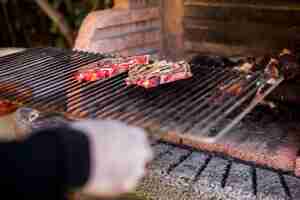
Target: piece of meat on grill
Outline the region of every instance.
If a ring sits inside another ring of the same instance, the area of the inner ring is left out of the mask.
[[[248,80],[245,78],[232,83],[225,84],[221,84],[217,89],[215,93],[212,95],[211,100],[212,98],[212,103],[216,105],[220,105],[226,101],[227,99],[241,95],[244,91],[245,87],[248,83]]]
[[[137,65],[131,68],[130,69],[128,73],[128,77],[126,80],[126,84],[129,85],[135,85],[140,86],[146,88],[152,88],[164,84],[192,77],[192,73],[190,67],[190,66],[187,62],[183,61],[172,63],[174,62],[161,61],[148,65]]]
[[[281,53],[277,56],[275,56],[265,57],[264,63],[267,63],[264,68],[264,75],[265,73],[267,79],[270,79],[269,82],[272,82],[272,80],[277,79],[282,76],[283,76],[285,80],[289,80],[294,78],[295,77],[300,74],[300,66],[298,62],[297,63],[297,58],[295,54],[293,54],[290,50],[286,49],[283,49]]]
[[[145,55],[141,56],[136,56],[125,58],[120,57],[118,58],[107,58],[91,64],[85,66],[78,70],[76,74],[75,75],[75,79],[81,82],[82,81],[95,81],[97,80],[111,77],[120,73],[128,71],[128,70],[131,66],[145,64],[149,64],[150,60],[150,56],[148,55]]]
[[[280,70],[283,75],[286,81],[294,78],[295,77],[300,74],[300,65],[297,60],[297,56],[287,49],[284,49],[280,54],[278,60],[280,66]]]
[[[266,66],[264,70],[265,77],[266,81],[266,84],[261,86],[258,90],[256,96],[261,96],[264,91],[268,86],[274,84],[279,77],[283,77],[285,81],[291,80],[292,79],[299,75],[300,71],[300,66],[298,62],[297,61],[297,57],[291,51],[287,49],[283,49],[282,51],[277,58],[270,58],[269,62]],[[276,107],[275,103],[267,99],[262,101],[261,102],[262,105],[266,105],[272,108]],[[283,96],[279,98],[285,99],[285,97]]]
[[[233,69],[236,71],[247,74],[251,73],[257,70],[258,68],[256,61],[257,60],[253,57],[246,57],[248,58],[239,60],[238,64]]]

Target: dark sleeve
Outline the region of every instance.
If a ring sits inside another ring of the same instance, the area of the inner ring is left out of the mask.
[[[0,156],[1,160],[0,169],[0,188],[11,195],[20,195],[21,199],[33,199],[37,198],[44,199],[61,199],[61,195],[71,189],[78,188],[84,185],[89,177],[90,161],[89,142],[87,136],[78,131],[73,130],[67,126],[63,128],[58,128],[45,130],[34,133],[31,137],[22,142],[14,142],[0,143]]]

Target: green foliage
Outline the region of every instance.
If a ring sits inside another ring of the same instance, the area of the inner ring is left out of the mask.
[[[2,28],[0,32],[0,47],[15,46],[24,47],[51,46],[68,47],[67,43],[57,26],[38,5],[35,0],[0,0],[0,27]],[[82,22],[86,15],[93,10],[100,10],[112,7],[112,0],[47,0],[64,18],[67,23],[70,27],[72,32],[73,38],[75,38]]]
[[[112,0],[52,0],[50,1],[49,1],[53,7],[63,14],[65,19],[70,26],[74,31],[74,35],[76,35],[76,31],[78,31],[83,20],[87,14],[93,10],[97,10],[102,9],[111,8],[112,4]],[[51,22],[50,29],[49,31],[53,34],[57,35],[56,36],[55,42],[56,46],[61,47],[66,47],[67,45],[62,35],[61,35],[57,26],[55,23]]]

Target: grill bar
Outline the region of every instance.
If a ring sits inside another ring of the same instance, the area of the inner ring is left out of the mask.
[[[214,78],[222,73],[224,71],[221,71],[211,76],[206,79],[200,84],[197,87],[197,85],[190,91],[189,91],[183,95],[179,98],[175,99],[171,104],[182,103],[183,98],[191,94],[197,90],[198,89],[202,87],[206,84],[213,78]],[[145,109],[147,109],[148,105],[144,103],[141,99],[140,101],[130,102],[127,103],[126,106],[143,106],[139,108],[141,109],[145,112],[147,112]],[[155,110],[152,112],[148,112],[149,114],[144,117],[143,119],[146,120],[150,117],[152,117],[159,112],[155,112]],[[124,120],[128,119],[129,116],[130,118],[130,114],[126,113],[119,117],[119,119]],[[105,115],[101,115],[101,117],[105,117]],[[195,83],[198,84],[199,81]],[[110,111],[113,111],[111,108]],[[166,104],[169,105],[170,107],[170,104]],[[117,107],[120,108],[121,106]],[[117,111],[116,107],[115,110]],[[113,115],[110,116],[114,117]],[[194,86],[194,85],[195,84],[191,85]],[[152,100],[151,98],[150,102]],[[136,123],[138,123],[137,120]]]
[[[105,107],[105,109],[101,109],[97,112],[96,116],[102,115],[109,111],[113,111],[110,109],[116,110],[126,108],[128,108],[128,106],[132,107],[134,103],[134,102],[131,101],[133,100],[137,101],[142,100],[145,95],[149,95],[144,91],[141,92],[137,87],[136,90],[126,90],[129,89],[125,87],[126,91],[125,93],[116,94],[113,96],[116,97],[115,95],[118,95],[118,98],[114,99],[110,98],[113,97],[109,94],[107,98],[102,100],[101,106]],[[175,87],[169,89],[163,96],[161,93],[154,91],[153,96],[152,94],[148,96],[150,98],[147,98],[147,102],[142,102],[145,104],[148,102],[151,103],[156,102],[157,102],[157,104],[159,99],[153,99],[158,96],[161,98],[165,97],[167,94],[167,98],[172,98],[171,93],[179,89]],[[126,101],[123,100],[122,97],[133,97],[132,99],[128,99],[126,98]],[[122,103],[120,107],[119,108],[118,104]],[[95,112],[95,109],[90,112]],[[194,85],[197,83],[193,83],[192,87]],[[139,109],[144,109],[140,107],[139,107]],[[119,101],[123,101],[124,102],[119,102]],[[114,105],[113,107],[111,106]]]
[[[69,63],[72,66],[69,68],[64,70],[58,71],[63,74],[57,75],[55,71],[47,74],[49,75],[46,80],[42,81],[39,82],[38,79],[34,79],[36,80],[32,82],[28,82],[31,84],[36,84],[34,85],[39,87],[37,88],[42,90],[39,91],[43,91],[48,90],[56,86],[66,81],[67,80],[64,80],[60,81],[55,84],[47,84],[48,82],[52,80],[56,80],[58,78],[64,78],[69,79],[71,76],[76,70],[78,66],[86,65],[87,64],[96,60],[98,60],[97,58],[91,59],[86,57],[86,58],[79,59],[74,62],[73,61]],[[52,72],[52,69],[51,70]]]
[[[83,109],[88,107],[88,105],[86,104],[92,103],[98,98],[94,95],[101,93],[102,96],[109,93],[109,91],[116,88],[116,87],[119,88],[121,87],[124,80],[125,74],[123,74],[118,77],[118,78],[114,83],[108,82],[112,84],[106,85],[108,84],[100,84],[102,85],[97,84],[98,87],[94,87],[93,89],[87,91],[90,93],[85,95],[85,96],[88,100],[83,103],[87,105],[85,107],[81,107],[81,108],[77,106],[75,107],[71,107],[69,108],[69,112],[74,112],[79,109]],[[73,102],[71,103],[78,103],[82,100],[77,98],[73,98],[72,97],[69,99]],[[82,93],[86,93],[87,92],[82,91]],[[75,100],[73,101],[72,101],[73,99]]]
[[[55,53],[51,55],[47,55],[43,57],[32,57],[32,59],[23,61],[24,60],[18,60],[15,62],[9,63],[4,65],[3,63],[4,68],[0,70],[0,77],[4,77],[9,75],[13,75],[21,73],[25,70],[31,69],[32,65],[38,65],[38,64],[42,66],[43,64],[52,59],[56,56],[60,54],[59,52],[55,52]],[[16,69],[15,66],[18,66]]]
[[[87,83],[80,83],[73,79],[74,73],[81,67],[107,57],[107,55],[57,49],[53,48],[38,48],[0,58],[0,84],[7,84],[5,91],[0,94],[1,98],[8,99],[16,95],[14,82],[18,84],[18,93],[25,93],[29,87],[34,92],[33,96],[26,96],[23,100],[23,104],[40,109],[49,109],[55,111],[62,111],[69,115],[77,117],[87,117],[105,119],[117,119],[132,124],[145,127],[157,126],[167,131],[175,131],[179,134],[202,139],[211,142],[217,138],[224,135],[230,130],[267,95],[283,80],[266,90],[261,99],[252,100],[259,86],[255,83],[262,78],[260,74],[253,75],[247,82],[241,94],[227,98],[219,105],[214,103],[214,96],[221,84],[234,84],[246,78],[225,67],[206,66],[195,63],[192,68],[193,78],[172,83],[148,90],[138,87],[126,86],[124,80],[127,76],[126,72],[111,78]]]
[[[220,79],[216,80],[216,77],[213,77],[213,79],[210,79],[202,85],[200,92],[197,92],[198,96],[199,99],[202,100],[206,98],[212,94],[208,91],[212,88],[217,86],[216,85],[222,81],[226,81],[225,82],[232,80],[233,77],[228,77],[227,78],[228,74],[224,74]],[[178,101],[174,101],[174,103],[168,104],[168,108],[170,109],[174,108],[174,109],[179,107],[178,103],[182,102],[185,104],[189,102],[189,98],[192,98],[188,95],[192,95],[192,93],[196,91],[192,90],[191,91],[191,92],[184,96],[179,96],[185,98],[178,98]],[[149,111],[150,114],[146,116],[146,117],[136,121],[135,124],[138,124],[145,123],[147,119],[152,118],[150,117],[154,118],[155,116],[159,116],[160,114],[159,112],[154,110],[155,111],[151,112]],[[159,108],[163,107],[166,102],[163,102],[158,105]],[[129,122],[133,123],[134,119],[133,119]],[[205,87],[207,83],[207,85],[209,86]]]
[[[241,94],[239,96],[235,96],[222,104],[222,106],[216,106],[213,104],[209,105],[207,104],[214,100],[210,98],[206,99],[209,100],[204,104],[200,104],[200,106],[195,110],[199,112],[201,109],[201,113],[198,114],[193,120],[193,122],[199,121],[201,122],[197,123],[197,127],[201,127],[206,123],[212,119],[214,117],[219,115],[224,109],[228,107],[230,108],[233,103],[240,97],[245,96],[243,95],[247,94],[248,90],[254,86],[255,86],[256,83],[255,81],[259,78],[257,77],[248,85],[244,88],[245,91]],[[193,128],[196,124],[192,123],[192,125],[187,126],[183,131],[183,132],[187,132],[188,130],[193,129]],[[255,87],[254,90],[256,91],[257,88]],[[206,106],[206,108],[203,107]]]
[[[248,107],[241,113],[229,124],[222,130],[219,133],[216,139],[215,137],[214,140],[218,140],[217,139],[222,137],[223,136],[229,131],[245,116],[262,100],[276,88],[276,87],[285,79],[281,78],[280,79],[276,81],[276,83],[269,88],[259,99],[254,99]],[[206,142],[214,142],[209,140]]]
[[[0,63],[4,63],[6,64],[10,62],[14,62],[17,60],[14,60],[15,58],[22,59],[26,58],[27,59],[35,55],[32,54],[35,53],[36,53],[43,50],[50,49],[48,48],[36,48],[32,49],[27,49],[26,52],[21,51],[13,54],[11,54],[4,56],[0,57]]]
[[[102,110],[98,111],[97,115],[98,115],[101,117],[109,117],[109,116],[113,117],[114,116],[110,115],[116,111],[122,110],[122,108],[123,106],[115,106],[112,104],[110,104]],[[144,111],[146,111],[143,109],[147,108],[146,102],[144,102],[142,98],[138,99],[134,100],[136,101],[129,101],[132,99],[128,99],[124,106],[133,107],[138,106],[139,106],[141,103],[143,107],[138,107],[141,109]],[[158,100],[162,99],[166,96],[164,95],[154,94],[156,95],[153,95],[147,99],[149,103],[154,102]],[[170,96],[167,97],[171,98],[173,97],[169,95],[175,94],[173,93],[176,92],[176,88],[173,88],[166,93],[166,94]],[[196,86],[197,82],[191,84],[191,87]],[[143,95],[143,93],[140,93],[136,95],[144,96]],[[136,89],[134,92],[138,92]],[[158,98],[160,99],[155,99]]]

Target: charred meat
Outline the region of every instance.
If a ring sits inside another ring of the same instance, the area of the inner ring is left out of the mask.
[[[236,71],[247,74],[251,73],[257,70],[258,68],[256,61],[256,59],[252,57],[247,57],[249,58],[239,60],[238,65],[236,67],[232,68]]]
[[[300,74],[300,66],[298,62],[297,63],[297,58],[295,54],[293,54],[290,50],[286,49],[285,49],[280,53],[278,61],[279,62],[280,70],[283,75],[286,81],[294,78],[295,77]]]
[[[263,71],[267,79],[277,79],[282,76],[283,76],[285,80],[287,80],[291,79],[300,74],[300,66],[298,62],[297,63],[297,58],[295,54],[293,54],[290,50],[286,49],[283,49],[281,53],[277,56],[273,56],[267,55],[258,61],[257,59],[253,58],[248,58],[240,61],[238,65],[233,69],[240,72],[248,74],[257,71]]]
[[[92,63],[90,64],[81,68],[75,75],[75,79],[81,82],[82,81],[95,81],[101,79],[108,78],[120,73],[128,71],[128,69],[132,66],[136,65],[149,64],[150,60],[150,56],[148,55],[144,55],[142,56],[137,56],[125,58],[120,57],[118,58],[108,58],[98,61],[100,62]]]
[[[235,82],[233,82],[226,84],[222,84],[218,87],[216,91],[211,98],[213,103],[217,105],[221,104],[228,99],[237,96],[241,95],[249,82],[249,80],[245,79],[241,79]]]
[[[190,66],[187,62],[183,61],[178,62],[174,63],[165,61],[160,61],[149,65],[136,65],[130,69],[128,73],[128,77],[126,80],[126,84],[129,85],[135,85],[140,86],[146,88],[151,88],[159,86],[159,85],[168,83],[173,82],[179,80],[186,79],[192,77]]]

